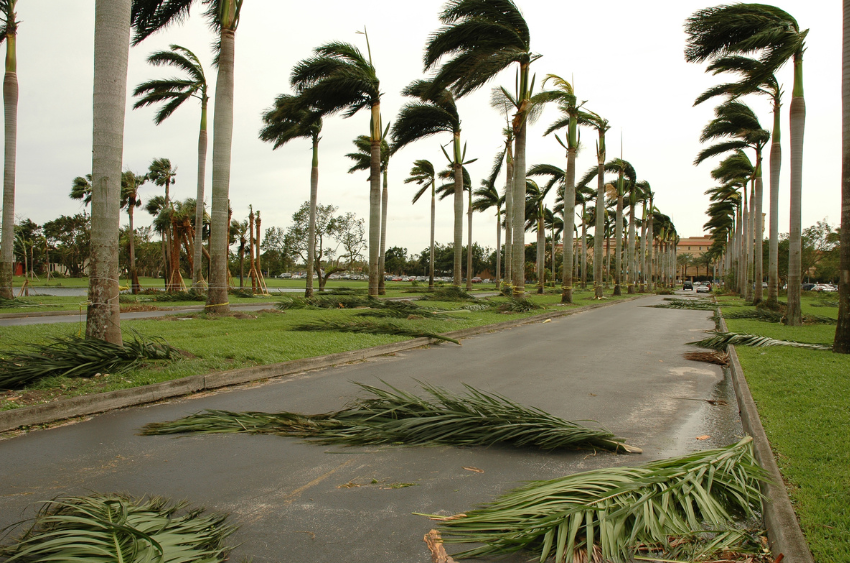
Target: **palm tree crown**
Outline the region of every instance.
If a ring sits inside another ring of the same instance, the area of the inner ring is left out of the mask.
[[[209,99],[207,92],[207,83],[201,63],[197,56],[190,50],[178,45],[170,45],[170,51],[158,51],[151,54],[148,58],[148,63],[154,66],[169,66],[184,71],[187,76],[183,78],[155,79],[141,83],[134,89],[133,96],[141,98],[133,105],[134,109],[157,104],[163,104],[154,117],[154,122],[158,125],[166,119],[187,100],[194,97],[200,100],[204,109]]]

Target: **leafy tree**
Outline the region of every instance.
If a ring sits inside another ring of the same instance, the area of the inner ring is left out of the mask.
[[[400,274],[405,273],[405,270],[408,263],[407,254],[407,249],[400,247],[391,247],[387,249],[385,261],[387,271],[396,274]]]
[[[86,270],[91,254],[91,225],[90,218],[83,214],[78,214],[73,216],[67,216],[63,215],[51,221],[44,223],[42,228],[49,247],[53,249],[53,258],[57,260],[72,277],[80,277]]]

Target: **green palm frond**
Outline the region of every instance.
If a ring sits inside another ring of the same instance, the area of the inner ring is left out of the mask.
[[[367,297],[343,294],[344,295],[315,295],[309,298],[297,297],[288,297],[279,302],[276,306],[279,310],[296,309],[335,309],[350,308],[367,307],[375,305],[377,300]]]
[[[204,509],[187,509],[187,502],[174,503],[159,497],[138,499],[118,494],[94,494],[89,496],[61,497],[44,504],[25,533],[8,546],[0,546],[0,557],[5,561],[48,561],[85,562],[116,561],[127,563],[185,563],[191,561],[197,563],[215,563],[227,561],[231,548],[225,545],[225,540],[236,531],[236,527],[227,525],[225,515],[204,514]]]
[[[647,307],[660,308],[683,309],[694,310],[713,311],[717,309],[717,304],[709,300],[703,299],[677,299],[666,299],[667,302],[663,304],[653,305]]]
[[[16,389],[45,377],[92,377],[99,373],[121,373],[147,361],[171,362],[181,357],[180,351],[159,337],[146,337],[135,333],[133,339],[118,345],[96,339],[88,339],[76,336],[53,337],[45,344],[26,344],[4,357],[0,358],[0,389]]]
[[[311,415],[286,412],[274,413],[251,412],[241,413],[208,410],[174,421],[146,425],[141,432],[146,435],[189,433],[266,433],[299,437],[324,443],[340,443],[354,445],[377,444],[427,445],[432,444],[488,446],[501,443],[521,447],[533,447],[546,450],[577,447],[594,448],[627,452],[640,452],[606,430],[586,427],[557,417],[536,408],[523,406],[499,394],[488,393],[464,384],[467,393],[459,395],[419,382],[429,398],[423,398],[387,385],[388,390],[357,383],[371,397],[354,401],[340,411]]]
[[[317,332],[326,331],[368,334],[383,334],[416,338],[423,337],[446,341],[461,345],[457,340],[434,332],[392,322],[350,321],[342,321],[324,319],[309,323],[295,325],[291,330]]]
[[[448,287],[436,289],[421,298],[422,300],[443,301],[449,302],[462,301],[474,301],[475,299],[472,295],[460,288],[455,286],[450,286]]]
[[[742,334],[731,332],[718,332],[714,336],[698,341],[687,343],[702,347],[723,350],[729,345],[740,345],[754,347],[762,347],[785,346],[804,348],[815,350],[832,350],[831,346],[795,342],[793,341],[777,340],[765,336],[749,334]]]
[[[275,99],[274,106],[263,113],[262,120],[264,125],[259,134],[260,140],[273,143],[274,150],[294,139],[299,138],[305,138],[310,139],[317,143],[323,126],[321,113],[304,107],[295,95],[283,94]]]
[[[760,506],[759,482],[767,477],[754,458],[751,438],[747,437],[735,445],[653,462],[637,467],[613,467],[579,473],[548,481],[534,481],[503,495],[484,507],[448,518],[433,516],[440,524],[445,542],[482,544],[454,556],[475,557],[506,554],[522,550],[538,553],[541,563],[554,554],[556,562],[573,561],[580,552],[587,555],[587,561],[599,561],[593,554],[599,554],[605,560],[631,560],[639,545],[669,548],[671,537],[691,537],[708,529],[725,533],[734,529],[735,519],[753,517]]]

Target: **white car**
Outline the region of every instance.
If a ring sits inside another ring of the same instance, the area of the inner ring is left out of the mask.
[[[700,284],[695,287],[696,294],[697,293],[710,293],[710,287],[707,285]]]

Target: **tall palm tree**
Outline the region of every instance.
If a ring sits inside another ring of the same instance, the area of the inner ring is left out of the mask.
[[[378,289],[378,295],[385,295],[385,266],[386,232],[388,196],[388,170],[389,160],[393,152],[386,140],[386,131],[382,134],[380,170],[383,178],[383,185],[380,208],[380,235],[378,269],[379,276]],[[346,156],[354,161],[354,165],[347,171],[351,173],[362,170],[371,170],[371,143],[370,138],[364,135],[359,135],[353,142],[358,152],[346,154]],[[371,181],[371,175],[366,181]]]
[[[595,208],[594,257],[594,294],[596,299],[601,299],[603,295],[603,243],[606,239],[604,225],[607,214],[605,203],[605,186],[604,177],[606,153],[605,135],[610,128],[608,121],[597,114],[592,112],[588,112],[587,122],[589,126],[597,130],[598,138],[596,145],[597,167],[596,175],[597,179],[597,190]],[[592,177],[581,183],[586,185]]]
[[[646,181],[641,181],[636,184],[640,192],[641,196],[639,201],[642,203],[640,245],[640,257],[637,263],[637,268],[641,273],[639,281],[639,292],[644,292],[645,288],[648,284],[647,274],[649,270],[648,266],[650,259],[647,254],[648,247],[647,242],[647,234],[650,228],[649,222],[653,205],[654,194],[652,193],[650,184]]]
[[[433,81],[436,87],[449,87],[457,97],[462,97],[476,90],[514,63],[518,64],[517,91],[515,98],[517,110],[512,122],[515,138],[513,202],[525,202],[526,140],[527,119],[532,106],[533,80],[530,74],[530,64],[540,56],[531,53],[529,29],[519,9],[512,0],[448,0],[440,16],[443,26],[432,35],[426,47],[424,66],[426,71],[435,67],[443,57],[452,56],[438,70]],[[514,292],[521,295],[524,291],[524,252],[513,252],[512,276]],[[514,213],[513,248],[524,249],[523,217],[521,213]]]
[[[753,182],[755,168],[745,153],[739,149],[724,159],[711,173],[712,178],[719,181],[722,185],[708,191],[714,201],[721,201],[727,199],[735,199],[738,204],[738,216],[736,221],[735,248],[737,283],[738,292],[745,297],[747,290],[748,258],[747,236],[749,213],[747,206],[747,185]]]
[[[791,182],[790,207],[789,259],[787,324],[799,327],[802,323],[801,302],[801,211],[803,136],[805,125],[805,103],[803,85],[803,56],[808,30],[801,30],[797,21],[787,12],[776,7],[763,4],[735,4],[703,9],[696,12],[686,21],[685,27],[688,38],[685,55],[687,61],[698,63],[733,54],[759,53],[763,69],[752,76],[753,82],[760,82],[791,59],[794,66],[794,82],[790,107]]]
[[[393,145],[396,151],[414,141],[426,138],[438,133],[452,133],[452,155],[449,159],[454,173],[454,260],[453,285],[460,286],[461,278],[463,207],[463,180],[461,169],[465,147],[462,152],[461,139],[461,124],[454,97],[448,89],[436,87],[432,81],[416,80],[402,91],[403,95],[417,100],[406,103],[402,108],[392,128]]]
[[[4,110],[4,135],[5,143],[2,230],[2,242],[0,242],[0,298],[13,299],[14,235],[14,212],[17,134],[17,115],[18,93],[16,45],[17,29],[18,23],[15,10],[17,0],[0,0],[0,43],[6,42],[6,54],[3,90]]]
[[[715,96],[725,95],[732,99],[748,94],[757,94],[769,97],[772,105],[773,121],[769,162],[770,171],[769,224],[768,294],[767,303],[771,308],[778,308],[778,260],[779,184],[781,165],[781,99],[783,92],[781,86],[773,73],[766,70],[764,64],[757,59],[736,55],[716,59],[706,68],[706,72],[721,73],[731,72],[740,76],[740,82],[722,84],[712,87],[698,97],[693,105],[697,105]]]
[[[762,282],[763,278],[762,265],[762,151],[770,137],[770,133],[762,128],[755,114],[746,104],[736,101],[728,101],[715,108],[715,118],[703,129],[700,139],[703,143],[714,140],[720,140],[715,144],[702,150],[695,159],[695,166],[711,157],[748,148],[754,149],[756,156],[752,180],[754,188],[753,209],[749,216],[752,223],[753,236],[747,235],[747,246],[754,244],[752,259],[754,266],[755,289],[752,298],[755,305],[762,301]],[[746,292],[748,299],[753,288],[748,279]],[[748,260],[751,253],[747,251]]]
[[[163,210],[168,214],[172,208],[170,190],[178,169],[172,167],[169,158],[157,158],[151,162],[147,176],[152,183],[165,189],[164,194]],[[173,240],[174,236],[170,221],[166,221],[163,232],[165,253],[166,273],[165,285],[166,291],[176,291],[180,289],[175,282],[175,278],[179,264],[178,257],[174,257],[172,251],[174,245]]]
[[[313,56],[298,63],[292,71],[291,82],[304,106],[328,115],[343,111],[346,118],[353,116],[361,109],[369,107],[371,112],[370,121],[370,206],[369,229],[369,295],[379,295],[380,270],[381,208],[381,147],[383,139],[383,129],[380,112],[380,83],[373,65],[367,36],[368,59],[356,47],[348,43],[332,42],[316,48]]]
[[[842,208],[840,234],[839,295],[839,313],[833,347],[833,352],[850,354],[850,63],[850,15],[850,0],[843,0],[842,100]]]
[[[507,124],[503,129],[504,161],[499,161],[499,167],[504,162],[506,171],[504,196],[505,204],[505,266],[503,279],[504,291],[511,291],[512,236],[513,214],[513,152],[514,132],[511,123],[511,112],[513,107],[498,88],[493,88],[491,98],[491,106],[502,114]],[[500,171],[495,171],[497,176]]]
[[[436,199],[435,170],[433,164],[427,160],[424,159],[420,160],[416,160],[405,183],[410,183],[414,182],[421,187],[414,196],[412,202],[414,205],[430,186],[431,192],[431,211],[429,265],[429,291],[433,291],[434,287],[434,256],[435,234],[435,203]]]
[[[169,51],[158,51],[151,54],[147,60],[153,66],[167,66],[183,71],[185,76],[165,79],[154,79],[138,84],[132,95],[141,98],[133,105],[134,109],[152,105],[163,104],[154,117],[154,124],[159,125],[190,98],[199,99],[201,107],[200,127],[198,141],[198,154],[196,202],[201,202],[196,207],[195,225],[202,225],[204,213],[204,192],[207,143],[207,108],[208,104],[207,83],[201,62],[193,52],[181,46],[172,44]],[[202,262],[202,229],[196,227],[195,231],[192,288],[201,289],[204,284]]]
[[[495,177],[498,173],[492,175],[487,179],[482,179],[480,188],[474,191],[473,195],[477,197],[472,203],[470,207],[473,211],[483,212],[495,207],[496,212],[496,232],[497,236],[496,253],[496,266],[495,279],[497,289],[500,283],[501,235],[501,224],[502,206],[504,203],[504,197],[499,195],[498,191],[495,186]],[[500,165],[505,153],[500,153],[497,157],[497,161]]]
[[[218,67],[215,96],[211,221],[210,226],[210,276],[207,303],[208,310],[223,313],[229,312],[228,295],[228,248],[230,225],[229,193],[233,124],[233,105],[235,50],[235,33],[238,26],[243,0],[200,0],[206,7],[205,15],[211,26],[218,35],[216,63]],[[152,34],[186,18],[195,0],[134,0],[131,20],[135,33],[132,44],[137,44]]]
[[[466,290],[471,289],[472,269],[472,191],[473,191],[471,178],[465,165],[475,161],[478,159],[474,159],[467,161],[461,161],[461,175],[463,182],[463,190],[467,192],[469,197],[469,202],[467,214],[468,226],[467,261],[466,267],[467,275]],[[438,173],[438,177],[443,180],[452,180],[452,183],[445,183],[436,188],[436,193],[440,195],[440,200],[443,200],[451,194],[455,194],[457,174],[453,159],[446,155],[449,162],[449,168],[445,169]],[[462,273],[455,273],[460,271],[455,269],[453,276],[455,279],[462,280]],[[465,156],[465,146],[461,158]]]
[[[313,274],[315,258],[316,233],[317,194],[319,173],[318,164],[318,148],[322,126],[322,118],[321,113],[300,107],[295,97],[287,94],[282,94],[275,99],[274,106],[262,115],[264,126],[260,131],[259,138],[264,141],[273,143],[273,151],[294,139],[301,138],[311,139],[312,148],[312,158],[307,248],[308,252],[305,297],[311,297],[313,293]]]
[[[125,171],[122,176],[121,208],[126,206],[129,220],[129,271],[131,283],[131,290],[133,294],[138,294],[140,289],[138,278],[135,265],[135,241],[134,218],[134,209],[141,206],[141,201],[138,196],[138,190],[141,185],[145,183],[148,179],[146,175],[137,175],[130,171]]]
[[[538,294],[544,294],[545,276],[545,225],[546,209],[544,201],[550,190],[557,180],[552,180],[546,185],[542,187],[529,177],[534,167],[526,173],[527,179],[525,214],[525,229],[537,232],[537,260]],[[572,270],[573,264],[571,263],[564,265]]]

